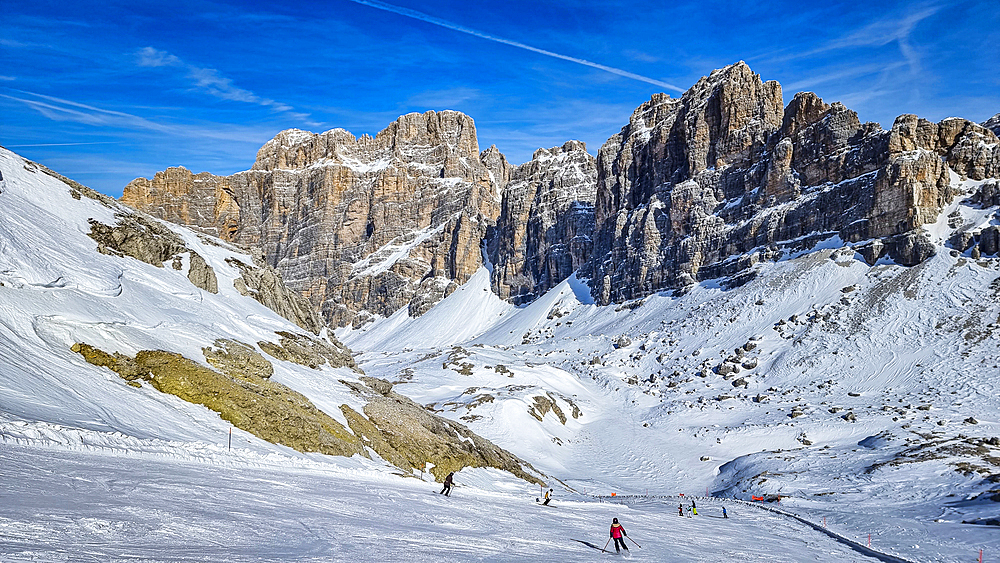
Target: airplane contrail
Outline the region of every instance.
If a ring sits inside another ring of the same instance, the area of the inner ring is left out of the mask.
[[[684,89],[665,82],[613,67],[531,46],[526,44],[485,33],[472,29],[414,10],[386,3],[376,0],[348,0],[354,3],[393,13],[470,35],[483,39],[515,47],[551,57],[602,70],[620,76],[648,83],[679,92],[684,92]]]
[[[53,143],[31,144],[4,145],[8,148],[39,147],[62,146],[77,146],[88,145],[111,144],[119,144],[119,142],[80,142],[76,143]]]

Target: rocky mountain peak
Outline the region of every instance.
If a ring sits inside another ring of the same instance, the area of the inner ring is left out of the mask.
[[[603,224],[618,208],[633,209],[650,196],[655,186],[681,182],[708,170],[716,170],[754,158],[762,151],[768,139],[782,124],[783,114],[781,86],[775,81],[764,82],[742,61],[704,76],[678,99],[657,93],[633,113],[629,124],[604,144],[598,155],[604,175],[599,176],[595,214],[598,225]],[[640,190],[623,189],[634,181]]]
[[[704,76],[678,98],[656,93],[634,111],[627,124],[601,147],[595,160],[579,140],[536,150],[529,162],[513,167],[495,145],[480,153],[473,119],[453,110],[402,115],[377,135],[356,137],[341,128],[319,134],[293,129],[283,131],[261,148],[252,170],[223,178],[173,168],[127,186],[123,200],[156,215],[203,229],[240,244],[259,248],[290,286],[306,295],[332,325],[356,324],[406,308],[413,317],[421,314],[467,279],[482,265],[481,244],[485,239],[495,293],[518,304],[529,302],[579,269],[599,303],[622,301],[665,289],[681,290],[700,280],[723,278],[737,284],[751,276],[758,261],[776,259],[836,235],[873,263],[886,254],[901,264],[917,264],[934,251],[919,227],[934,220],[955,195],[949,173],[976,180],[1000,176],[1000,114],[981,125],[953,117],[934,123],[910,114],[900,116],[888,132],[876,123],[862,123],[856,113],[838,102],[828,103],[812,92],[799,92],[784,106],[780,84],[764,80],[742,60]]]
[[[489,172],[491,181],[496,188],[498,193],[502,193],[509,181],[514,167],[508,162],[506,158],[495,145],[491,145],[488,149],[479,154],[480,160]]]
[[[660,94],[638,108],[625,128],[602,146],[597,159],[598,175],[594,256],[584,270],[598,303],[609,303],[641,296],[663,289],[681,289],[699,280],[728,277],[733,284],[752,275],[755,263],[776,258],[836,234],[846,242],[872,241],[862,252],[871,263],[886,254],[901,264],[917,264],[935,251],[918,227],[934,220],[955,194],[950,185],[949,168],[965,178],[982,179],[1000,175],[1000,145],[991,129],[954,117],[936,124],[910,115],[899,116],[890,132],[873,123],[861,123],[856,113],[838,103],[827,104],[813,93],[798,93],[783,109],[780,84],[763,81],[741,61],[704,77],[677,100]]]
[[[317,134],[295,129],[282,131],[262,147],[251,170],[224,177],[167,171],[150,179],[137,179],[126,187],[122,201],[152,214],[202,229],[248,247],[261,249],[267,263],[277,268],[288,285],[307,297],[331,325],[342,325],[392,313],[405,306],[417,316],[467,280],[482,264],[480,243],[499,211],[499,189],[480,157],[474,121],[456,111],[405,114],[374,136],[355,136],[340,128]],[[499,152],[492,159],[506,164]]]

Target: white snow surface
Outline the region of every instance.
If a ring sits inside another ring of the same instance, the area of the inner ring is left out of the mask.
[[[513,452],[547,475],[556,497],[551,508],[536,505],[540,489],[498,470],[464,469],[452,497],[443,497],[428,473],[407,476],[378,460],[302,454],[235,430],[211,411],[145,387],[138,389],[69,350],[79,340],[109,351],[170,350],[201,362],[201,349],[221,337],[254,343],[298,328],[232,288],[237,273],[224,260],[240,251],[172,226],[216,270],[220,294],[199,291],[179,270],[96,253],[87,220],[114,223],[114,210],[90,199],[73,200],[69,187],[4,149],[0,153],[0,561],[600,561],[612,516],[620,519],[630,535],[631,558],[659,561],[876,561],[845,542],[854,541],[908,561],[973,561],[1000,557],[998,528],[966,522],[1000,518],[1000,446],[988,441],[1000,434],[1000,259],[953,254],[943,244],[950,232],[947,220],[927,227],[941,245],[937,255],[913,269],[886,263],[869,268],[845,242],[831,238],[809,252],[760,265],[757,277],[737,289],[707,281],[681,295],[659,294],[621,305],[598,307],[575,275],[527,306],[513,307],[492,294],[486,268],[424,315],[412,319],[403,311],[359,329],[337,331],[368,374],[395,382],[394,389]],[[272,359],[277,380],[305,394],[321,409],[340,420],[339,404],[362,407],[337,379],[357,380],[350,369],[310,369]],[[967,207],[960,197],[943,215],[957,210],[966,227],[995,224],[997,210]],[[726,378],[714,370],[742,346],[741,372]],[[699,516],[678,517],[677,504],[687,504],[697,495]],[[780,504],[742,503],[763,495],[782,495]]]

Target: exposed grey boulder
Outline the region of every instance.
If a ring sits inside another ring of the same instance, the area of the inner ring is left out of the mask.
[[[325,366],[334,368],[343,367],[349,367],[359,373],[364,373],[357,365],[351,352],[346,346],[333,336],[328,334],[329,340],[319,337],[313,337],[284,331],[280,331],[275,334],[280,337],[278,343],[267,341],[258,341],[258,346],[266,353],[277,359],[288,361],[315,369]]]
[[[188,278],[195,286],[203,289],[213,294],[218,293],[218,285],[216,276],[213,268],[206,262],[202,256],[197,253],[192,251],[189,260],[189,265]]]
[[[163,267],[164,262],[171,262],[176,270],[183,266],[181,256],[186,254],[189,258],[188,278],[196,287],[212,293],[218,293],[217,279],[213,268],[196,252],[185,245],[181,237],[162,224],[137,214],[120,212],[115,215],[116,225],[106,225],[94,219],[90,220],[91,231],[87,234],[98,243],[97,250],[104,254],[127,256],[158,267]]]

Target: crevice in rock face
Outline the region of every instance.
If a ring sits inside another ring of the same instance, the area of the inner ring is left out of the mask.
[[[585,143],[570,140],[561,147],[537,150],[529,162],[513,168],[503,193],[500,213],[489,250],[493,266],[492,283],[495,294],[518,305],[528,303],[567,278],[588,260],[593,247],[594,205],[597,172],[595,159],[587,153]]]

